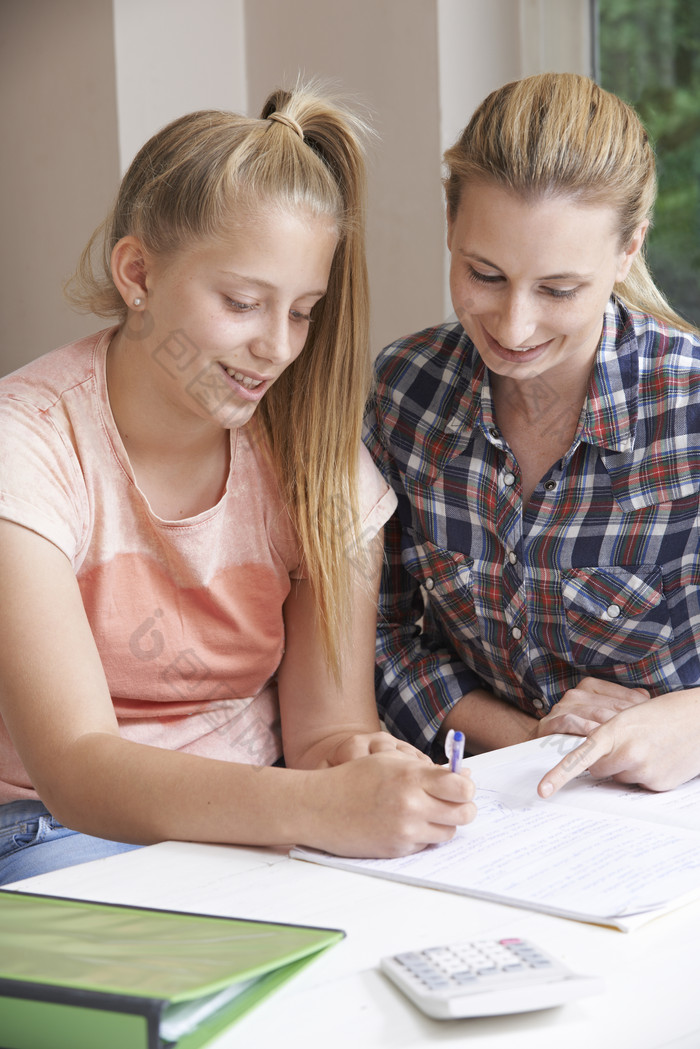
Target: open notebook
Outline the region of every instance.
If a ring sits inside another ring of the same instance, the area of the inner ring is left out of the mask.
[[[629,931],[662,914],[700,896],[700,777],[663,795],[608,780],[597,780],[585,772],[546,802],[536,794],[537,782],[566,754],[581,744],[581,737],[549,736],[469,759],[476,787],[477,820],[459,830],[452,840],[399,859],[345,859],[308,849],[294,848],[291,856],[362,873],[477,897]]]
[[[206,1044],[320,953],[345,936],[338,930],[130,907],[0,890],[0,1038],[4,1049],[167,1049],[195,1049]]]

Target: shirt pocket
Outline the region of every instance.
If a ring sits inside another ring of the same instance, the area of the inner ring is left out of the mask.
[[[461,552],[441,548],[411,529],[404,531],[402,538],[402,562],[406,570],[424,590],[433,611],[445,624],[449,624],[450,631],[460,637],[473,637],[479,632],[475,613],[473,594],[473,559]]]
[[[657,656],[674,638],[663,587],[663,576],[658,566],[644,566],[573,569],[563,573],[561,587],[568,641],[573,661],[579,665],[590,666],[637,663],[652,655]]]

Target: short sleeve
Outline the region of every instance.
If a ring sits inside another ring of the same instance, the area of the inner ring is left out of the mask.
[[[375,537],[393,514],[397,505],[397,498],[392,488],[388,485],[375,465],[368,451],[363,445],[360,452],[358,471],[358,503],[363,537],[367,542]]]
[[[85,539],[86,501],[82,481],[73,450],[63,434],[54,424],[49,414],[18,398],[7,396],[0,403],[0,429],[3,434],[3,445],[0,457],[0,517],[36,532],[57,546],[73,561]]]

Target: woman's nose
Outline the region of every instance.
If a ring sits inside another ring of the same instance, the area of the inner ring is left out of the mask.
[[[526,296],[513,292],[504,297],[504,301],[500,304],[500,308],[496,311],[490,326],[492,335],[504,348],[516,349],[534,345],[536,341],[534,337],[538,327],[537,311]]]

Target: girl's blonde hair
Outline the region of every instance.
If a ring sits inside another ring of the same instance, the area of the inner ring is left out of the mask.
[[[547,73],[512,82],[491,93],[476,110],[465,130],[444,156],[448,171],[444,181],[448,214],[453,219],[459,206],[462,186],[469,181],[493,181],[527,199],[559,194],[582,203],[611,206],[617,214],[620,246],[626,247],[641,224],[651,220],[656,193],[655,159],[646,131],[632,108],[588,78],[574,74]],[[638,254],[625,281],[615,286],[614,292],[633,309],[645,312],[673,327],[694,333],[698,331],[673,310],[653,281],[643,251]]]
[[[200,111],[179,118],[157,133],[139,152],[123,179],[113,211],[88,244],[65,293],[77,308],[124,321],[128,311],[111,278],[110,259],[113,246],[125,235],[137,236],[151,256],[167,257],[203,238],[220,236],[252,209],[271,207],[327,218],[339,234],[325,297],[312,309],[312,322],[304,351],[269,389],[258,411],[284,496],[300,539],[306,570],[315,593],[326,656],[337,679],[340,672],[339,639],[348,617],[351,588],[361,546],[357,499],[358,465],[363,411],[372,381],[368,333],[369,298],[365,254],[365,168],[363,142],[369,129],[357,115],[319,92],[316,84],[298,85],[293,91],[277,90],[267,100],[258,120],[218,111]],[[275,112],[287,120],[268,119]]]

